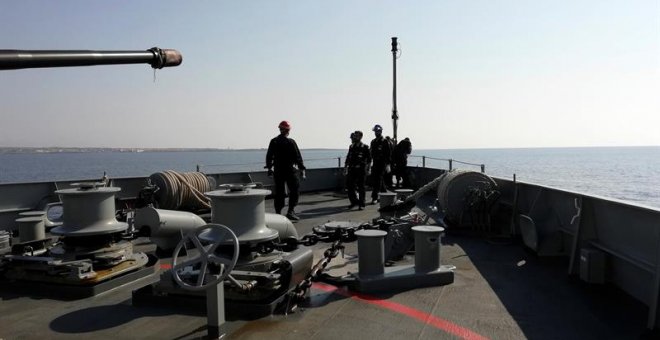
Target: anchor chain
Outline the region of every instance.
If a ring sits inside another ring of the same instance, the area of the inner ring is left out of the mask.
[[[344,248],[343,242],[341,239],[333,242],[330,248],[326,249],[324,252],[324,257],[313,266],[303,281],[299,282],[295,289],[289,293],[289,305],[295,307],[305,296],[306,292],[311,288],[312,282],[317,281],[320,276],[327,266],[340,252],[343,254]]]
[[[293,311],[304,298],[307,292],[311,287],[313,282],[318,281],[321,275],[331,261],[341,253],[343,257],[345,247],[343,243],[353,242],[357,240],[356,231],[364,229],[378,229],[379,226],[366,223],[353,228],[339,228],[330,232],[322,233],[326,235],[318,235],[319,231],[315,231],[315,233],[305,235],[298,240],[292,237],[283,243],[290,246],[295,243],[306,246],[312,246],[320,242],[332,242],[331,247],[325,250],[323,258],[317,262],[303,280],[297,284],[295,288],[289,293],[288,298],[286,313]]]
[[[315,228],[312,233],[304,235],[298,239],[292,236],[282,239],[280,243],[273,242],[272,247],[285,251],[295,250],[299,246],[312,247],[320,242],[329,243],[339,240],[343,242],[353,242],[358,239],[355,235],[355,231],[366,229],[381,229],[384,224],[383,220],[378,219],[374,224],[364,223],[358,226],[345,228],[339,228],[328,231],[322,231]]]

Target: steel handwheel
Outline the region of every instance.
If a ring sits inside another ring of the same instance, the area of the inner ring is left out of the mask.
[[[196,229],[188,233],[178,244],[173,253],[172,266],[172,275],[174,279],[182,288],[195,291],[205,290],[214,285],[221,284],[223,280],[227,278],[237,262],[239,253],[239,242],[237,237],[229,227],[218,224],[207,224]],[[187,241],[191,241],[199,253],[197,256],[182,262],[178,264],[178,256]],[[189,283],[182,279],[179,272],[187,267],[196,265],[199,264],[199,273],[195,282]],[[204,245],[198,235],[208,230],[212,230],[219,236],[214,242]],[[216,249],[222,244],[228,245],[227,242],[233,245],[233,254],[231,258],[215,254]],[[207,275],[209,268],[209,262],[220,267],[220,273],[215,275]],[[208,276],[214,277],[205,282]]]

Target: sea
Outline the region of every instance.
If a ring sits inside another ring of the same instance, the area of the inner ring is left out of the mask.
[[[453,168],[480,170],[483,163],[486,173],[492,176],[511,179],[515,173],[518,181],[534,183],[590,194],[618,199],[660,209],[660,147],[580,147],[576,148],[546,148],[415,150],[409,159],[409,166],[423,166],[447,169],[451,158]],[[206,173],[252,171],[263,171],[266,150],[215,150],[210,151],[78,152],[24,153],[0,153],[0,184],[22,182],[35,182],[101,178],[105,172],[109,177],[125,177],[146,176],[163,170],[192,171],[199,169]],[[343,164],[347,150],[331,149],[309,149],[301,151],[307,167],[312,168],[337,167],[339,163]]]

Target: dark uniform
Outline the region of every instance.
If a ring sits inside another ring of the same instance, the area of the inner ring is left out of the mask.
[[[393,165],[394,160],[392,158],[393,155],[391,154],[390,159],[392,163],[390,167],[389,172],[385,170],[384,177],[384,184],[387,189],[392,190],[393,188],[393,181],[394,163]],[[394,141],[391,137],[387,136],[386,135],[385,139],[388,143],[390,152],[394,152],[396,145]]]
[[[378,192],[386,192],[384,181],[385,170],[387,166],[391,164],[391,150],[389,142],[384,137],[380,136],[375,138],[371,141],[370,148],[373,165],[371,170],[372,184],[372,195],[371,193],[372,200],[378,200]]]
[[[410,183],[407,171],[407,160],[412,151],[412,146],[409,138],[405,138],[405,139],[398,143],[394,150],[393,155],[394,174],[397,180],[397,186],[401,180],[402,187],[406,188],[410,188]]]
[[[351,207],[357,205],[360,207],[365,207],[365,180],[368,168],[371,162],[371,156],[368,146],[361,142],[350,144],[348,153],[346,157],[345,166],[347,170],[347,185],[348,195]]]
[[[294,165],[297,165],[298,169],[302,171],[306,169],[303,163],[302,157],[298,147],[294,140],[283,135],[279,135],[271,140],[268,149],[266,157],[266,167],[269,169],[274,166],[275,198],[274,202],[276,213],[279,214],[284,206],[285,194],[285,182],[289,190],[289,199],[288,210],[291,214],[298,202],[299,194],[299,181]]]

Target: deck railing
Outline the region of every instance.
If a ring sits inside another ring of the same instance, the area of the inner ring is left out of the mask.
[[[454,168],[454,163],[479,167],[482,173],[485,173],[485,164],[481,164],[466,162],[458,160],[452,159],[438,158],[421,155],[411,155],[408,157],[413,158],[420,158],[422,162],[422,167],[426,167],[426,161],[429,160],[444,161],[448,162],[448,170],[453,170]]]
[[[448,170],[454,170],[454,164],[459,164],[479,167],[481,172],[485,174],[485,164],[472,163],[449,158],[439,158],[422,155],[410,155],[409,158],[414,158],[421,159],[421,167],[427,167],[427,160],[442,161],[448,162]],[[197,164],[196,169],[199,173],[202,169],[215,168],[225,169],[233,167],[239,167],[244,168],[247,170],[252,170],[261,169],[264,163],[262,162],[253,162],[251,163],[238,163],[216,164]],[[317,163],[325,162],[320,167],[327,167],[330,161],[335,161],[338,168],[342,168],[342,157],[331,157],[329,158],[318,158],[306,159],[303,161],[307,164],[312,163]]]
[[[205,168],[213,168],[211,167],[219,168],[242,167],[248,170],[262,169],[265,163],[263,162],[254,162],[250,163],[243,163],[221,164],[197,164],[196,167],[197,172],[199,172]],[[342,157],[331,157],[329,158],[320,158],[304,159],[304,163],[307,164],[312,163],[312,168],[314,168],[313,164],[317,164],[323,162],[322,167],[327,167],[328,164],[336,162],[337,167],[342,167],[341,162]]]

